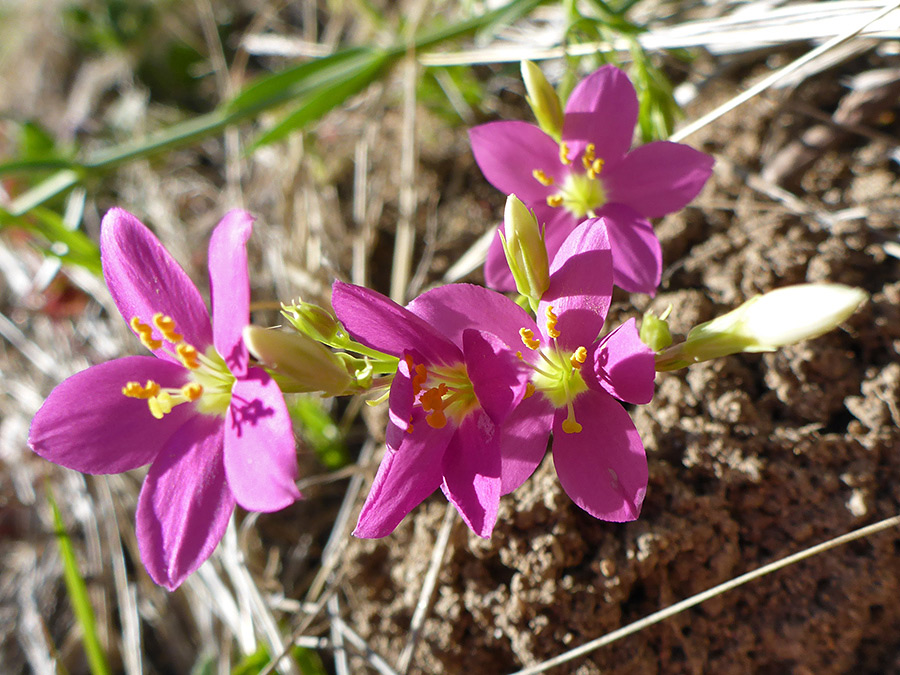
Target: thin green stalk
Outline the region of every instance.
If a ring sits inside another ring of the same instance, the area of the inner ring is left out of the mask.
[[[48,485],[47,496],[53,512],[54,525],[62,559],[65,581],[76,619],[82,631],[82,640],[92,675],[110,675],[110,671],[103,648],[98,637],[95,615],[89,599],[86,584],[80,572],[71,541],[66,531],[56,502]]]

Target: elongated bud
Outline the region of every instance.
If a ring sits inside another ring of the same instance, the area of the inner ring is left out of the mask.
[[[530,61],[521,61],[521,68],[522,77],[527,91],[527,100],[534,114],[539,127],[558,142],[561,140],[564,116],[560,100],[554,88],[550,84],[539,67]]]
[[[251,354],[273,372],[286,378],[284,389],[290,392],[320,392],[333,396],[344,394],[353,382],[353,378],[340,358],[321,344],[304,334],[263,328],[257,326],[249,325],[243,329],[243,339]]]
[[[315,304],[299,301],[295,305],[282,305],[282,313],[298,331],[309,336],[315,340],[329,344],[333,344],[340,331],[340,324],[334,315],[329,311]]]
[[[537,303],[549,286],[549,266],[547,250],[541,230],[533,213],[514,195],[508,195],[504,216],[504,231],[501,235],[504,251],[519,293]]]
[[[819,336],[833,329],[854,313],[862,302],[869,297],[862,289],[836,284],[802,284],[782,288],[750,299],[731,312],[693,328],[685,342],[674,346],[657,355],[657,370],[671,370],[702,361],[741,352],[765,352]]]
[[[639,336],[642,342],[654,351],[659,351],[667,347],[672,344],[673,340],[666,320],[672,308],[671,304],[658,318],[651,310],[647,310],[644,314],[641,324]]]

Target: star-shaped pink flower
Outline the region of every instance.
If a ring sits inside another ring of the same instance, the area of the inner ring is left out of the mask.
[[[681,209],[697,195],[711,174],[713,158],[682,144],[660,141],[640,146],[629,152],[639,108],[635,89],[624,73],[613,66],[603,66],[578,84],[567,102],[560,144],[536,126],[520,121],[500,121],[474,127],[469,133],[475,159],[488,181],[505,194],[514,194],[535,212],[539,223],[546,225],[547,248],[551,258],[574,227],[589,217],[605,217],[613,256],[614,284],[628,291],[654,294],[661,278],[662,260],[660,245],[649,219]],[[484,271],[488,285],[499,290],[514,290],[514,283],[497,236],[490,249]]]
[[[252,216],[238,209],[228,213],[214,231],[209,247],[209,266],[212,295],[212,322],[201,295],[183,270],[146,227],[126,211],[114,208],[104,216],[101,232],[101,255],[104,276],[118,309],[153,356],[129,356],[98,365],[70,377],[54,389],[32,421],[28,443],[38,455],[63,466],[90,474],[118,473],[151,464],[139,496],[136,518],[137,536],[143,562],[154,582],[174,590],[211,555],[223,534],[236,502],[248,510],[269,512],[282,509],[301,496],[294,483],[297,471],[293,430],[281,391],[264,369],[252,367],[241,334],[249,319],[249,290],[246,244],[252,229]]]

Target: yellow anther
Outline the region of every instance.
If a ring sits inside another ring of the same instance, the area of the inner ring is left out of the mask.
[[[414,396],[419,394],[428,378],[428,373],[423,364],[419,364],[414,367],[412,381]]]
[[[131,319],[130,324],[131,328],[139,338],[143,345],[152,351],[159,350],[162,346],[162,341],[153,338],[153,331],[152,327],[141,322],[139,318],[135,316]]]
[[[535,392],[535,386],[532,382],[528,382],[526,385],[525,393],[523,397],[523,400],[531,397]]]
[[[125,387],[123,387],[122,392],[126,397],[141,399],[148,399],[158,395],[161,389],[160,385],[152,380],[148,380],[144,386],[141,386],[139,382],[134,381],[126,383]]]
[[[547,175],[544,171],[539,169],[535,169],[532,173],[534,178],[544,186],[549,186],[553,185],[555,181],[554,181],[553,177]]]
[[[196,348],[186,343],[181,343],[176,346],[176,353],[183,366],[189,369],[197,369],[200,365]]]
[[[582,156],[582,161],[583,165],[586,170],[590,169],[595,158],[595,146],[593,143],[589,143],[586,147]]]
[[[583,427],[575,419],[573,406],[570,401],[568,404],[568,416],[562,423],[562,428],[565,433],[577,433],[582,431]]]
[[[557,194],[546,197],[546,203],[550,206],[555,208],[562,206],[563,202],[563,196],[558,194]]]
[[[431,428],[439,429],[446,426],[447,420],[446,416],[443,411],[437,410],[426,416],[426,421]]]
[[[520,336],[524,345],[531,350],[536,350],[539,348],[540,344],[539,340],[535,339],[533,331],[526,328],[521,328],[519,331]]]
[[[148,404],[151,414],[157,419],[162,419],[164,415],[170,412],[173,406],[173,401],[170,395],[166,392],[162,390],[158,395],[153,397],[148,400]]]
[[[448,386],[442,382],[438,387],[430,389],[424,392],[421,398],[421,405],[424,410],[429,413],[426,417],[426,422],[433,428],[437,429],[442,428],[446,425],[447,421],[446,417],[443,411],[446,404],[443,398],[449,391]]]
[[[197,400],[202,396],[203,388],[199,383],[190,383],[185,385],[181,389],[181,393],[184,398],[192,402]]]
[[[602,171],[604,164],[604,160],[598,158],[593,160],[587,168],[587,173],[588,177],[592,180],[597,178],[597,177]]]
[[[524,360],[524,358],[522,353],[519,349],[516,353],[516,357],[520,360]]]
[[[571,418],[568,418],[562,422],[562,428],[565,433],[578,433],[582,431],[583,427],[578,422]]]
[[[168,341],[174,344],[183,340],[183,336],[175,331],[175,322],[173,318],[159,312],[154,315],[152,322],[164,337]]]
[[[579,346],[575,351],[570,358],[570,362],[573,368],[577,368],[586,361],[587,353],[587,349],[583,346]]]
[[[562,142],[559,147],[559,156],[560,162],[564,165],[570,165],[572,162],[568,155],[569,155],[568,143]]]
[[[545,312],[547,320],[547,333],[550,338],[559,338],[560,332],[556,327],[559,318],[555,314],[551,305],[548,305]]]

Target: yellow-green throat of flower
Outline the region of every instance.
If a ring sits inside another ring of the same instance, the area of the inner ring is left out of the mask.
[[[144,346],[153,351],[163,348],[180,362],[188,372],[188,382],[178,388],[164,387],[151,379],[142,384],[136,381],[128,381],[121,391],[126,397],[147,400],[149,410],[155,419],[161,419],[177,405],[190,402],[195,404],[198,411],[203,414],[224,416],[230,404],[232,387],[236,379],[218,353],[212,345],[202,354],[192,345],[184,341],[183,335],[177,333],[173,318],[157,312],[152,319],[152,326],[144,323],[137,317],[133,317],[129,324]],[[161,337],[154,337],[154,327],[158,332]]]

